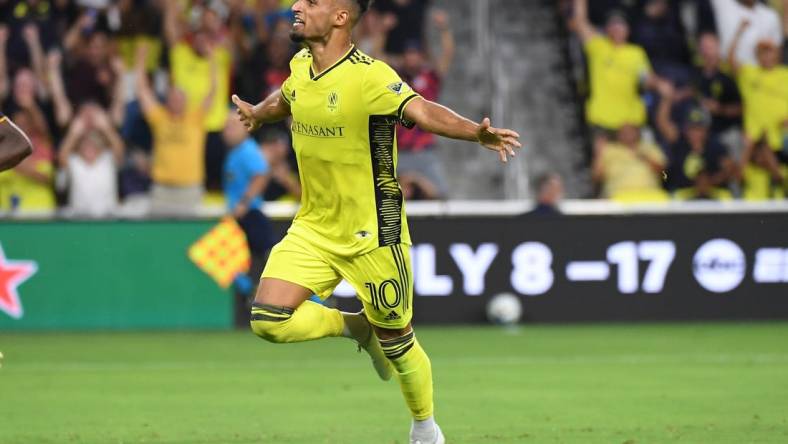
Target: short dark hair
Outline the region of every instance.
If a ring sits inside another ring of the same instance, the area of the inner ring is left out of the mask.
[[[541,193],[546,186],[554,179],[561,180],[561,176],[557,173],[552,171],[540,175],[534,182],[534,187],[537,193]]]
[[[373,1],[374,0],[356,0],[357,3],[360,9],[360,13],[363,14],[368,10],[371,5]]]

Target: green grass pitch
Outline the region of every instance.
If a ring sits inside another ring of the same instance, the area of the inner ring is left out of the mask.
[[[529,326],[514,330],[481,327],[419,328],[416,333],[433,360],[437,415],[450,444],[511,443],[788,443],[788,323],[744,324],[688,324]],[[293,443],[390,444],[407,442],[409,418],[395,382],[378,382],[365,355],[359,355],[350,341],[335,339],[295,345],[270,345],[245,332],[186,332],[180,333],[0,334],[0,350],[6,355],[0,374],[0,443]]]

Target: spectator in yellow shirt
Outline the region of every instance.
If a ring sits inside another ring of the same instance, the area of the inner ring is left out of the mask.
[[[229,46],[230,40],[223,22],[220,9],[208,6],[194,5],[189,13],[198,20],[191,26],[182,22],[185,16],[180,7],[182,2],[174,1],[165,1],[164,21],[165,35],[169,49],[170,68],[173,85],[183,91],[187,98],[187,108],[191,112],[199,109],[210,88],[216,89],[211,102],[205,110],[206,147],[205,176],[206,186],[212,190],[221,190],[222,182],[222,170],[226,149],[222,134],[229,112],[229,92],[232,62],[232,56]],[[212,83],[210,73],[212,69],[216,69],[216,80]],[[188,36],[184,31],[188,26],[192,28]]]
[[[0,210],[43,212],[53,212],[56,208],[53,184],[54,174],[54,152],[51,132],[47,123],[44,111],[37,101],[36,92],[39,86],[34,74],[29,68],[22,68],[15,73],[11,95],[9,101],[14,105],[9,115],[21,131],[28,136],[32,147],[32,154],[20,162],[12,169],[0,173]]]
[[[645,51],[639,46],[627,43],[630,30],[624,14],[614,11],[608,18],[604,36],[593,27],[588,18],[588,0],[575,0],[574,27],[583,44],[588,61],[590,82],[590,95],[586,107],[587,120],[593,126],[611,133],[627,123],[640,127],[646,123],[646,108],[640,94],[641,86],[651,90],[656,87],[660,81],[653,71]]]
[[[27,111],[18,111],[13,117],[19,129],[29,137],[32,145],[32,154],[23,160],[13,169],[0,173],[0,213],[5,211],[52,212],[56,209],[53,184],[54,174],[54,155],[51,139],[47,130],[38,125],[37,118]]]
[[[745,148],[741,161],[742,170],[749,165],[757,141],[764,140],[770,149],[760,155],[773,158],[764,164],[773,166],[769,169],[774,182],[786,184],[786,176],[788,169],[788,156],[784,148],[784,132],[788,126],[788,66],[781,64],[780,59],[781,55],[778,46],[772,40],[761,40],[756,48],[757,65],[738,65],[735,56],[740,39],[749,26],[749,21],[742,21],[729,51],[728,60],[737,77],[744,101]]]
[[[151,214],[155,216],[165,216],[186,217],[196,215],[203,196],[205,137],[206,133],[205,116],[213,103],[216,86],[216,68],[212,69],[210,75],[211,87],[197,108],[189,107],[186,93],[172,85],[168,91],[165,105],[160,104],[150,87],[145,71],[146,47],[142,44],[137,53],[136,66],[137,91],[140,105],[146,120],[151,128],[153,143]]]
[[[609,142],[603,139],[598,139],[595,144],[595,154],[592,169],[592,177],[602,188],[603,197],[628,202],[665,201],[668,195],[661,186],[661,182],[667,162],[665,155],[659,147],[641,140],[640,128],[631,124],[626,124],[618,130],[616,142]]]

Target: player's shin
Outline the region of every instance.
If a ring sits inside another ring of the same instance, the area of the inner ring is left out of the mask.
[[[360,349],[364,349],[369,355],[372,361],[374,367],[378,375],[383,381],[387,381],[391,379],[393,372],[392,366],[381,347],[377,337],[374,332],[363,311],[359,313],[342,313],[345,324],[345,329],[343,335],[353,340],[359,345]]]
[[[326,337],[342,337],[345,325],[341,312],[310,301],[305,301],[297,309],[254,303],[251,316],[251,328],[254,333],[267,341],[275,343],[286,343],[310,341]]]
[[[397,373],[403,395],[415,421],[431,420],[433,413],[433,390],[431,366],[430,360],[416,339],[413,330],[407,334],[397,338],[380,340],[380,343],[385,354],[391,362]]]

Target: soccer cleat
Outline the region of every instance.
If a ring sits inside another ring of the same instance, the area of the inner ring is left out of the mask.
[[[445,444],[445,438],[440,428],[436,422],[434,425],[434,432],[433,437],[429,438],[425,438],[420,436],[418,437],[415,436],[415,432],[413,427],[411,428],[410,437],[410,444]]]
[[[360,313],[343,313],[345,320],[353,339],[358,344],[359,352],[363,349],[367,352],[371,359],[374,367],[381,380],[386,381],[390,380],[393,375],[393,367],[383,351],[373,329],[362,310]]]

